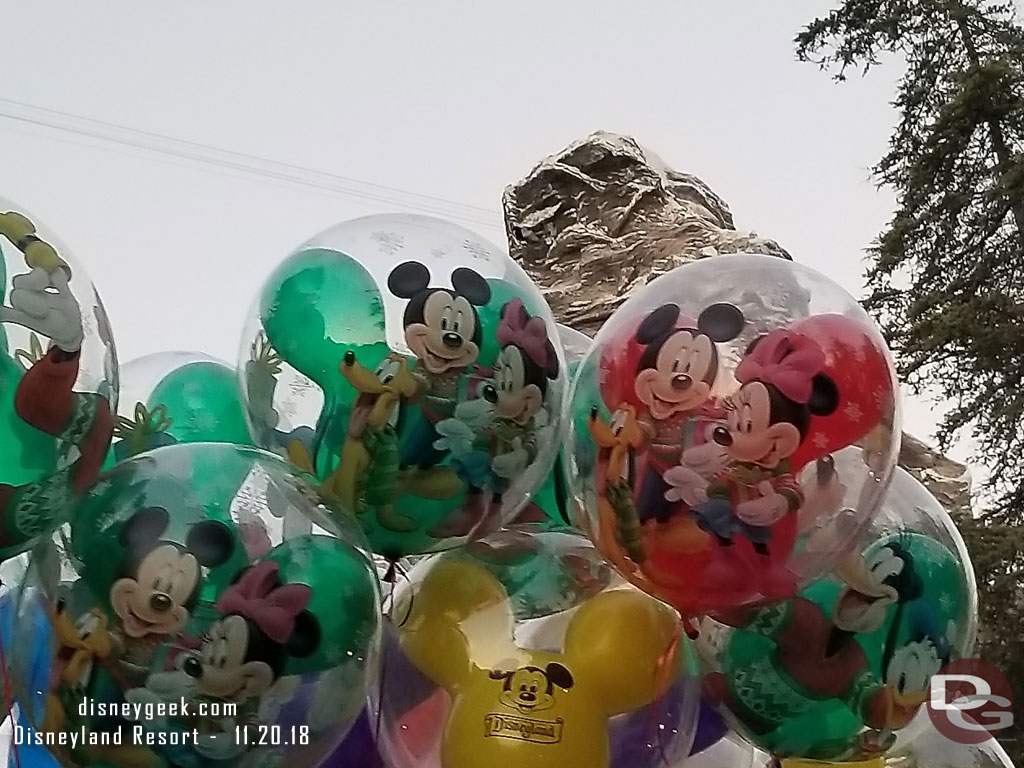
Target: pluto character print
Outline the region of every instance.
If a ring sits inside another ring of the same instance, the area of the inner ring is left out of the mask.
[[[265,287],[245,373],[248,418],[258,439],[319,479],[323,490],[355,514],[375,551],[391,558],[449,548],[497,529],[525,507],[531,493],[543,483],[557,454],[555,439],[565,388],[564,361],[553,318],[538,290],[510,259],[466,230],[427,217],[385,216],[351,221],[320,235],[286,261]],[[289,397],[287,388],[300,376],[318,396]]]
[[[572,405],[570,481],[578,519],[602,552],[628,580],[691,617],[734,607],[789,598],[827,570],[881,503],[887,478],[895,463],[896,383],[885,342],[855,301],[831,286],[820,289],[842,313],[765,317],[766,305],[793,307],[794,283],[816,286],[828,279],[767,257],[741,255],[691,263],[657,279],[622,306],[600,331],[580,369]],[[750,289],[757,277],[766,280],[764,295]],[[707,294],[735,299],[709,302]]]
[[[116,364],[106,319],[97,297],[94,306],[84,303],[95,298],[95,292],[81,268],[70,264],[52,243],[41,238],[34,222],[22,214],[8,209],[0,202],[0,286],[10,289],[7,303],[0,303],[0,406],[5,414],[0,446],[0,561],[29,549],[37,541],[57,528],[66,518],[77,497],[92,484],[100,470],[112,436],[111,398],[116,387]],[[18,270],[8,285],[6,277],[10,270]]]
[[[897,732],[908,725],[928,697],[930,678],[969,646],[970,580],[956,555],[944,545],[921,533],[903,533],[886,537],[847,559],[833,576],[817,582],[793,599],[763,608],[738,611],[722,618],[734,627],[718,657],[721,670],[705,678],[705,695],[720,705],[753,743],[777,756],[832,761],[863,760],[882,754],[893,745]]]

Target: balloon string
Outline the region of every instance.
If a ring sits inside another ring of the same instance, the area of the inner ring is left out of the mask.
[[[17,742],[13,735],[15,725],[14,720],[14,706],[12,689],[9,678],[3,639],[1,631],[0,633],[0,666],[2,664],[4,684],[4,693],[6,700],[6,717],[10,719],[12,728],[11,749],[14,755],[14,760],[16,768],[21,768],[19,752]],[[13,628],[13,618],[11,625]]]
[[[653,742],[656,746],[661,760],[664,765],[671,768],[671,763],[666,752],[659,717],[662,703],[673,682],[673,673],[684,630],[688,633],[687,619],[680,619],[676,626],[670,643],[656,664],[656,672],[657,694],[653,703],[651,713],[651,725],[654,733]]]
[[[375,744],[381,744],[382,719],[388,656],[390,651],[389,644],[385,642],[382,656],[378,692],[377,710],[375,720]],[[388,607],[384,617],[387,624],[393,624],[391,613],[393,609],[397,570],[398,570],[397,561],[391,560],[383,580],[389,585],[388,596],[385,602]],[[375,765],[379,765],[381,761],[379,747],[374,761]]]

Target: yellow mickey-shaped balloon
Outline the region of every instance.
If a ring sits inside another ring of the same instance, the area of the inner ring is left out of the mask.
[[[513,639],[514,622],[507,594],[489,572],[468,561],[452,559],[439,561],[424,578],[411,603],[409,616],[401,630],[402,648],[419,669],[450,694],[453,700],[442,744],[441,768],[512,765],[518,768],[603,768],[609,764],[608,722],[611,717],[643,707],[658,698],[678,635],[679,617],[667,606],[634,589],[609,590],[586,600],[574,613],[566,631],[563,654],[518,648]]]

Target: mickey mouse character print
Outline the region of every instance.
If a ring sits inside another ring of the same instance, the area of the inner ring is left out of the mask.
[[[413,370],[418,392],[410,401],[418,403],[422,418],[402,440],[400,459],[401,468],[411,471],[406,488],[425,498],[448,498],[459,492],[460,488],[456,478],[447,470],[437,471],[437,466],[446,458],[446,452],[436,448],[438,422],[454,416],[455,408],[462,398],[463,379],[478,360],[482,335],[478,308],[486,305],[491,297],[490,287],[485,279],[472,269],[461,267],[451,273],[451,288],[430,287],[431,276],[427,266],[411,260],[397,266],[388,276],[388,288],[394,296],[408,300],[403,316],[404,340],[416,358]]]

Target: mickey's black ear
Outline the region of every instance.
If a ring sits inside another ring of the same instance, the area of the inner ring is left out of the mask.
[[[566,690],[571,689],[574,684],[574,680],[569,670],[558,662],[552,662],[547,665],[546,672],[547,677],[550,682]]]
[[[813,380],[813,387],[811,396],[808,402],[808,407],[811,413],[818,416],[827,416],[831,414],[837,409],[839,402],[839,390],[834,380],[824,374],[816,374]]]
[[[451,276],[452,287],[456,292],[466,298],[473,306],[485,306],[491,299],[491,288],[485,279],[472,269],[461,267],[454,270]]]
[[[126,522],[119,535],[119,542],[127,549],[137,551],[146,549],[158,541],[166,529],[169,521],[169,515],[166,509],[159,507],[148,507],[138,511]]]
[[[189,531],[186,541],[186,549],[195,555],[198,562],[205,567],[213,567],[221,565],[227,561],[235,549],[235,538],[229,528],[223,523],[216,521],[204,521],[192,527]]]
[[[674,304],[665,304],[651,312],[640,325],[636,332],[635,337],[638,342],[645,345],[652,344],[656,339],[672,330],[680,315],[680,308]]]
[[[736,306],[726,303],[716,303],[703,310],[698,319],[698,330],[716,342],[720,343],[732,340],[740,334],[746,322],[742,311]]]
[[[559,372],[559,365],[556,351],[550,340],[546,343],[547,363],[545,370],[545,374],[548,379],[553,380],[557,379]]]
[[[425,290],[429,286],[430,274],[426,266],[418,262],[410,261],[401,264],[393,269],[388,278],[388,287],[391,293],[399,298],[410,299]]]
[[[296,618],[294,629],[286,645],[286,650],[289,655],[296,658],[304,658],[313,654],[319,647],[321,636],[320,626],[316,618],[307,611],[302,611]]]

